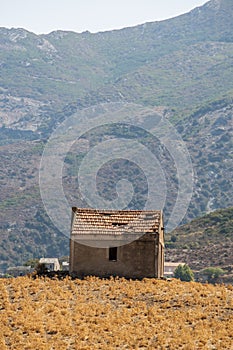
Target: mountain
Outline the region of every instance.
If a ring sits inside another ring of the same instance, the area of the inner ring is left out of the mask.
[[[124,99],[152,105],[164,105],[176,109],[178,113],[188,113],[190,109],[228,93],[232,93],[232,75],[233,43],[232,4],[228,0],[213,1],[186,14],[166,21],[149,23],[131,28],[94,34],[88,32],[80,33],[56,31],[46,35],[36,35],[22,29],[0,29],[0,44],[1,50],[0,57],[1,77],[0,81],[3,100],[4,111],[8,116],[1,119],[5,125],[11,125],[13,111],[17,111],[17,118],[24,118],[33,114],[34,123],[30,122],[29,128],[36,129],[36,122],[41,123],[36,116],[41,115],[44,110],[54,110],[55,106],[62,107],[78,99],[89,100],[89,105],[100,100],[107,100]]]
[[[233,282],[233,263],[232,259],[233,239],[233,207],[211,212],[210,213],[200,218],[195,219],[189,223],[182,226],[176,229],[167,236],[167,240],[166,259],[173,261],[182,261],[188,264],[193,269],[197,271],[209,267],[220,267],[229,275],[231,275],[231,282]]]
[[[86,32],[81,33],[58,31],[45,35],[36,35],[23,29],[13,29],[0,28],[0,141],[1,173],[0,214],[1,230],[0,265],[3,269],[10,264],[21,263],[33,256],[50,255],[68,255],[68,240],[54,226],[45,211],[39,192],[39,167],[42,154],[48,138],[60,123],[78,111],[103,103],[137,103],[145,108],[152,107],[174,126],[183,139],[190,154],[194,173],[193,195],[184,222],[210,211],[232,206],[232,124],[233,102],[233,3],[228,0],[212,0],[188,13],[169,20],[148,23],[130,28],[93,34]],[[142,206],[146,198],[142,184],[143,174],[126,164],[107,164],[102,170],[100,184],[100,193],[115,196],[114,180],[124,178],[131,180],[135,183],[136,193],[131,203],[132,207]],[[155,151],[164,171],[168,193],[165,205],[165,219],[175,205],[177,193],[177,182],[174,162],[161,144],[151,140],[148,135],[139,135],[138,139],[148,148]],[[64,185],[70,206],[80,204],[80,193],[77,189],[76,167],[86,154],[76,150],[66,155]],[[123,137],[133,139],[135,130],[124,132],[110,129],[98,133],[82,135],[85,142],[93,146],[105,138]]]

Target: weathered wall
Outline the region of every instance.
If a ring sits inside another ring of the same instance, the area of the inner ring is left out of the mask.
[[[75,272],[79,276],[91,275],[102,276],[102,277],[111,275],[116,276],[122,276],[130,278],[156,277],[160,277],[161,267],[161,262],[158,269],[157,257],[161,258],[161,252],[158,246],[158,234],[146,234],[146,235],[137,240],[125,245],[118,247],[117,261],[109,261],[109,254],[108,249],[100,248],[95,248],[75,242],[71,240],[70,272]]]

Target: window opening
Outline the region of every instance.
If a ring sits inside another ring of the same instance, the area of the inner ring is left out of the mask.
[[[109,261],[117,261],[117,247],[110,247],[109,250]]]

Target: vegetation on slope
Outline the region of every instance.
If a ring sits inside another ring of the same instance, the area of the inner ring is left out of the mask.
[[[131,28],[108,32],[92,34],[87,32],[80,33],[56,31],[46,35],[36,35],[22,29],[0,29],[0,42],[2,50],[0,54],[1,66],[1,75],[0,84],[2,92],[22,98],[28,98],[48,104],[55,102],[61,106],[91,94],[93,99],[94,93],[106,95],[112,100],[115,94],[119,98],[119,92],[128,100],[136,100],[147,104],[173,106],[181,110],[193,107],[198,103],[210,100],[232,88],[232,45],[233,39],[232,14],[233,10],[232,5],[228,0],[213,0],[205,5],[184,15],[165,21],[148,23]]]
[[[226,275],[226,281],[233,284],[233,263],[232,259],[233,243],[233,208],[228,208],[210,213],[200,218],[195,219],[189,223],[178,228],[166,236],[166,259],[174,261],[182,261],[187,263],[194,270],[199,271],[205,268],[214,267],[221,267]]]
[[[131,28],[95,34],[56,31],[46,35],[36,35],[23,29],[12,29],[0,28],[0,66],[1,70],[0,85],[0,146],[2,167],[0,180],[1,188],[1,229],[0,268],[4,268],[13,263],[21,263],[30,257],[38,257],[42,254],[63,255],[68,253],[68,241],[58,233],[43,209],[43,204],[38,195],[38,169],[44,145],[53,130],[65,119],[78,110],[104,102],[121,101],[157,106],[166,118],[173,122],[186,143],[192,160],[194,172],[194,188],[193,197],[185,218],[185,222],[196,217],[209,210],[232,206],[232,119],[233,111],[232,96],[233,24],[232,20],[233,8],[231,0],[212,0],[203,6],[176,18],[160,22],[149,23]],[[166,220],[176,201],[177,177],[173,170],[174,164],[167,155],[160,151],[146,139],[140,138],[143,144],[154,150],[165,174],[168,193],[164,210]],[[137,174],[138,169],[123,168],[123,164],[112,162],[101,169],[99,185],[101,191],[107,196],[114,192],[115,176],[137,180],[141,177]],[[79,205],[79,197],[74,165],[77,159],[68,153],[66,160],[68,175],[64,179],[64,186],[70,205]],[[138,181],[135,187],[137,192],[130,207],[141,207],[145,196],[145,187]],[[222,264],[226,259],[221,256],[228,253],[228,241],[216,262]],[[106,137],[121,137],[116,132]]]
[[[178,245],[179,239],[185,244],[193,244],[192,240],[199,243],[201,245],[206,245],[206,240],[211,235],[215,240],[215,242],[228,238],[232,238],[233,226],[233,207],[219,210],[209,213],[202,217],[194,219],[189,223],[182,226],[178,228],[171,233],[172,236],[176,235],[177,239],[174,243]]]
[[[214,212],[205,215],[200,218],[194,219],[188,224],[182,226],[176,229],[172,234],[175,234],[183,238],[189,236],[189,241],[192,234],[196,234],[201,235],[200,240],[200,244],[206,244],[204,237],[208,237],[208,235],[212,235],[216,237],[216,239],[229,237],[230,238],[232,237],[233,225],[233,206],[232,208],[228,208],[214,211]],[[198,241],[198,236],[194,239]]]

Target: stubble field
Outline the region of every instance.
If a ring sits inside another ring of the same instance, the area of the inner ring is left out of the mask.
[[[0,280],[0,350],[35,350],[112,349],[215,349],[224,350],[233,349],[233,287],[221,285],[215,286],[207,284],[181,282],[177,280],[167,281],[152,279],[145,279],[141,281],[134,281],[122,279],[100,279],[93,277],[89,277],[84,280],[72,280],[68,278],[61,280],[42,278],[34,279],[26,277]]]

